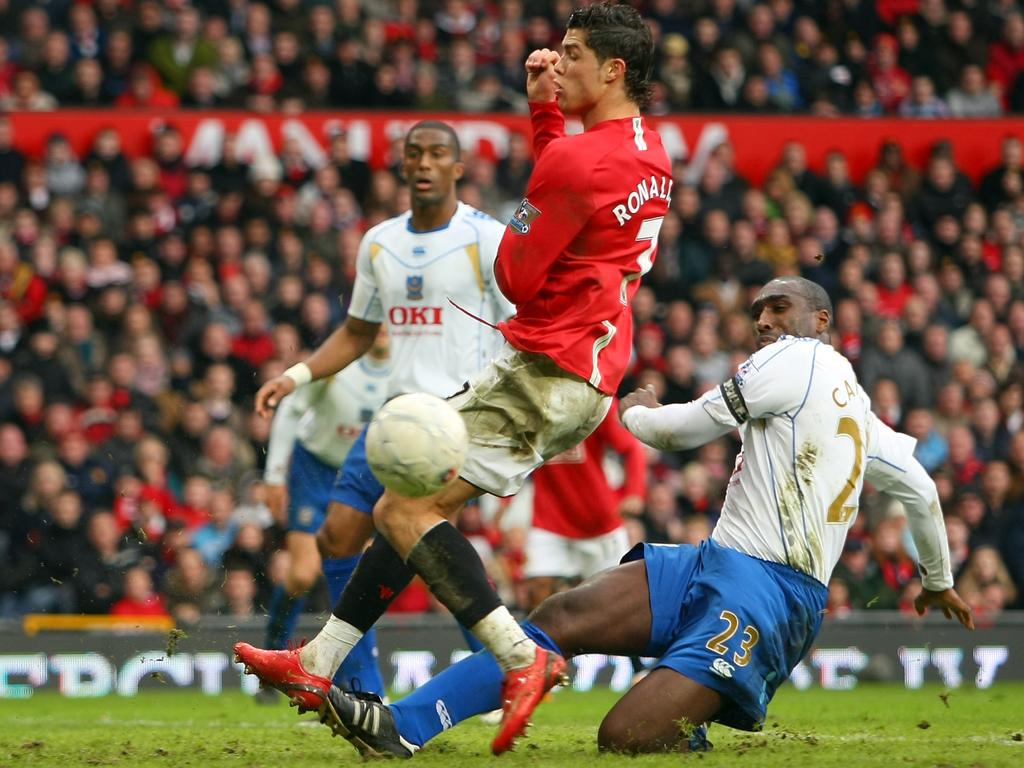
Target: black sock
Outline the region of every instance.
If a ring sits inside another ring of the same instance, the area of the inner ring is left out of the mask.
[[[482,561],[471,543],[449,523],[445,521],[428,530],[413,547],[408,556],[407,564],[421,576],[433,593],[452,613],[463,626],[470,628],[502,604],[495,591],[491,588]]]
[[[415,574],[404,562],[383,536],[377,535],[371,545],[363,554],[333,611],[333,615],[365,633],[373,626],[391,603],[411,581]]]

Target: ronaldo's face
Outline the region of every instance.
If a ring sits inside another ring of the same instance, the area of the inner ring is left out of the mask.
[[[581,115],[589,111],[600,98],[604,85],[601,76],[601,66],[594,51],[586,45],[587,30],[576,28],[567,31],[562,43],[562,55],[554,68],[555,80],[555,96],[560,109],[566,114]]]
[[[451,137],[444,131],[431,128],[422,128],[412,131],[405,144],[402,166],[404,176],[409,186],[413,203],[419,206],[437,205],[454,192],[455,183],[463,174],[463,163],[457,159]]]

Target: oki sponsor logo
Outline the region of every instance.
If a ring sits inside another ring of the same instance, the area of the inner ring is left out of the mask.
[[[437,326],[442,324],[442,307],[400,306],[394,306],[388,312],[389,323],[394,326],[410,325],[427,326]]]

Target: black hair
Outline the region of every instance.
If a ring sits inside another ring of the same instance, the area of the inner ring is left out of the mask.
[[[454,157],[456,161],[461,160],[461,146],[457,135],[453,127],[447,123],[439,120],[424,120],[416,123],[408,130],[405,140],[405,145],[407,148],[411,135],[416,131],[422,129],[428,129],[441,131],[449,136]]]
[[[781,283],[792,288],[794,293],[803,297],[811,311],[827,310],[830,320],[834,317],[833,306],[829,295],[820,284],[799,276],[785,276],[771,281]]]
[[[650,29],[637,10],[630,6],[605,2],[584,8],[579,8],[573,11],[567,22],[567,29],[584,29],[587,33],[587,46],[594,51],[599,61],[605,61],[612,58],[621,58],[626,62],[625,85],[627,96],[641,108],[647,106],[651,97],[650,80],[654,62],[654,46]]]

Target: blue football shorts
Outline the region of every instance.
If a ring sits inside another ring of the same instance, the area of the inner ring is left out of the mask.
[[[367,515],[372,514],[373,507],[384,493],[384,488],[370,469],[366,455],[366,440],[368,425],[363,430],[350,449],[342,466],[338,471],[330,491],[329,500],[347,505]]]
[[[726,701],[715,720],[731,727],[747,730],[760,730],[768,704],[777,689],[809,649],[820,628],[828,593],[827,588],[815,579],[782,564],[764,561],[705,540],[699,546],[638,544],[621,562],[645,559],[652,614],[651,639],[645,655],[658,658],[655,667],[667,667],[721,694]]]
[[[324,520],[332,486],[337,474],[337,469],[323,462],[296,441],[293,449],[287,482],[289,500],[288,511],[288,530],[315,534]]]

